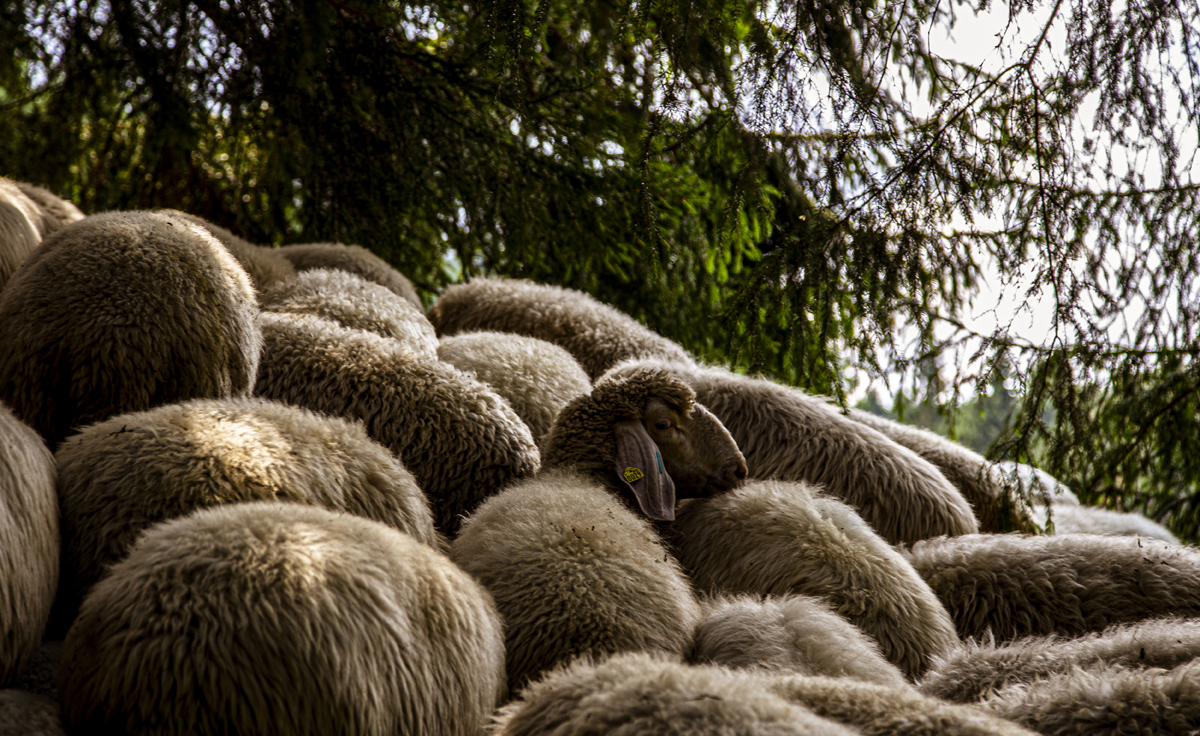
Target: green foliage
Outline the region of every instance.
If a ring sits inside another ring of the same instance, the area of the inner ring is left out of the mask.
[[[335,240],[365,244],[414,279],[429,299],[452,280],[493,272],[585,289],[706,358],[844,399],[847,368],[899,374],[936,402],[964,410],[1001,364],[1011,365],[1020,405],[991,454],[1038,463],[1089,497],[1148,511],[1191,539],[1198,534],[1200,462],[1185,450],[1199,438],[1196,415],[1198,188],[1192,181],[1200,86],[1196,3],[1014,2],[998,44],[1000,63],[986,69],[933,53],[927,39],[978,9],[969,2],[842,0],[715,0],[406,2],[369,0],[14,0],[0,7],[0,172],[62,192],[87,211],[168,206],[191,211],[263,244]],[[1049,341],[1025,345],[1006,328],[975,335],[962,316],[989,263],[1007,278],[1029,275],[1029,296],[1051,295],[1057,307]],[[950,431],[967,437],[971,412],[954,411]],[[953,351],[970,356],[926,371]]]

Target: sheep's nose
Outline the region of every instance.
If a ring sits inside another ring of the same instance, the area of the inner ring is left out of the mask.
[[[727,465],[725,471],[725,476],[727,484],[730,489],[740,486],[747,476],[747,467],[743,458],[739,457],[734,461]]]

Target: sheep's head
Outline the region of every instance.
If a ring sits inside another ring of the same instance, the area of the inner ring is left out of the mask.
[[[664,521],[674,520],[675,499],[708,496],[738,487],[747,473],[745,460],[727,430],[711,412],[695,402],[695,394],[687,384],[667,370],[644,369],[618,378],[604,378],[597,382],[591,394],[579,397],[561,410],[548,437],[543,460],[543,468],[570,466],[596,477],[634,503],[648,518]]]

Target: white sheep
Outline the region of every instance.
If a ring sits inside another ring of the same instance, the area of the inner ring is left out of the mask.
[[[1052,503],[1078,505],[1079,501],[1074,492],[1045,471],[1026,464],[1012,461],[1001,461],[996,464],[1011,484],[1016,484],[1021,492],[1029,494],[1033,499],[1049,499]]]
[[[429,317],[440,336],[451,336],[462,332],[489,331],[511,332],[552,342],[567,350],[584,368],[593,382],[617,362],[634,358],[657,357],[689,364],[693,360],[682,347],[648,329],[636,320],[582,292],[520,280],[493,278],[477,278],[465,283],[448,287],[429,311]]]
[[[362,421],[369,435],[396,454],[427,494],[437,527],[450,535],[457,529],[461,515],[474,509],[480,501],[514,480],[534,474],[541,460],[528,428],[501,397],[485,385],[445,363],[423,359],[400,342],[360,330],[352,330],[315,316],[263,313],[259,316],[265,342],[255,394],[328,414]]]
[[[751,478],[805,481],[821,485],[826,491],[850,505],[889,543],[909,542],[933,536],[966,534],[978,531],[978,524],[967,500],[930,462],[871,428],[847,418],[826,401],[795,388],[732,373],[724,369],[700,367],[654,359],[642,359],[618,365],[609,372],[614,375],[651,366],[676,372],[696,391],[698,401],[708,407],[729,430],[745,456]]]
[[[265,289],[296,276],[296,271],[288,260],[280,254],[280,249],[255,245],[235,235],[230,231],[198,216],[176,210],[164,210],[160,212],[183,218],[205,229],[223,245],[245,270],[256,290],[260,292]]]
[[[931,659],[958,645],[953,622],[937,597],[906,561],[848,506],[822,494],[808,484],[779,481],[752,481],[731,492],[686,504],[665,533],[685,570],[699,590],[714,594],[808,595],[829,601],[835,610],[879,643],[885,657],[912,679],[924,672]]]
[[[381,258],[362,246],[337,243],[312,243],[285,246],[279,249],[279,254],[288,259],[295,269],[301,272],[315,268],[334,269],[350,272],[387,288],[395,294],[407,300],[419,309],[423,309],[422,303],[411,281]]]
[[[894,687],[904,687],[908,684],[900,670],[883,657],[876,642],[832,609],[827,601],[807,596],[785,595],[761,597],[722,597],[702,602],[703,615],[686,658],[689,662],[814,676],[847,677]]]
[[[262,310],[288,314],[312,314],[335,322],[347,328],[364,330],[395,339],[408,346],[416,353],[431,360],[438,358],[439,343],[434,330],[421,309],[384,287],[350,272],[332,269],[312,269],[264,290],[259,299]]]
[[[449,555],[490,590],[505,621],[508,680],[515,689],[544,671],[579,654],[599,655],[624,651],[661,651],[678,657],[689,645],[701,612],[690,586],[649,520],[666,521],[673,517],[676,498],[718,492],[738,484],[745,467],[733,441],[712,415],[694,403],[691,390],[667,373],[648,371],[621,379],[598,382],[590,394],[577,398],[560,412],[547,444],[543,470],[534,478],[518,482],[488,500],[465,521]]]
[[[42,217],[35,204],[20,191],[14,182],[0,177],[0,289],[2,289],[24,260],[36,249],[42,238],[40,226],[44,227]]]
[[[1165,527],[1142,515],[1134,512],[1124,513],[1087,505],[1053,502],[1050,509],[1054,525],[1054,531],[1058,534],[1078,533],[1117,536],[1138,536],[1179,544],[1178,539]],[[1043,505],[1035,509],[1033,519],[1043,527],[1047,522],[1047,510]]]
[[[1127,668],[1152,667],[1170,669],[1200,657],[1200,620],[1167,618],[1110,627],[1103,631],[1070,638],[1058,635],[1028,637],[1000,645],[988,637],[983,641],[968,640],[963,646],[937,658],[919,686],[922,693],[957,702],[973,702],[1015,683],[1029,683],[1079,667],[1119,665]]]
[[[90,593],[64,643],[59,685],[64,726],[73,733],[235,734],[385,736],[397,734],[476,736],[504,690],[502,623],[487,592],[440,553],[401,532],[367,519],[296,504],[256,501],[206,509],[147,529],[130,552]]]
[[[0,688],[13,684],[30,663],[41,641],[50,613],[59,574],[60,548],[59,506],[55,488],[55,468],[53,458],[41,437],[0,403]]]
[[[44,188],[20,181],[13,183],[46,214],[55,219],[57,227],[51,228],[53,230],[79,220],[85,216],[75,204],[56,195]]]
[[[505,398],[530,429],[535,440],[544,450],[544,441],[559,411],[572,399],[590,392],[592,383],[582,368],[566,350],[546,341],[510,333],[476,332],[442,338],[437,350],[438,358],[477,378],[490,386]]]
[[[102,213],[78,221],[50,235],[28,259],[0,293],[0,379],[0,399],[44,437],[52,449],[77,428],[119,414],[183,400],[247,395],[253,385],[261,347],[255,296],[246,273],[209,232],[175,216],[145,212]]]
[[[1008,641],[1022,636],[1052,634],[1076,635],[1104,629],[1110,625],[1166,616],[1200,617],[1200,550],[1150,539],[1079,534],[1039,536],[1005,535],[973,535],[920,541],[905,555],[947,608],[961,637],[983,637],[989,630],[997,641]]]
[[[52,633],[63,634],[85,594],[111,565],[123,558],[143,530],[158,522],[185,515],[200,507],[272,499],[319,506],[368,518],[398,529],[433,547],[440,545],[425,496],[411,475],[391,452],[368,437],[362,425],[262,399],[195,400],[113,417],[67,439],[56,452],[64,554]]]

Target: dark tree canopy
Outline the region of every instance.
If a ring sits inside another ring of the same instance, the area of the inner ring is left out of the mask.
[[[87,211],[157,207],[190,210],[261,244],[338,240],[368,246],[412,278],[430,299],[445,284],[473,274],[496,273],[580,288],[626,311],[705,358],[845,399],[847,369],[905,373],[939,404],[954,406],[1009,365],[1021,406],[990,455],[1035,462],[1076,488],[1084,499],[1144,510],[1189,538],[1200,536],[1200,408],[1197,352],[1197,186],[1193,181],[1200,81],[1197,3],[1167,0],[1014,2],[997,34],[1002,63],[986,68],[933,53],[928,39],[981,9],[968,2],[689,0],[381,3],[368,0],[84,0],[77,2],[10,0],[0,10],[0,174],[49,187]],[[1051,294],[1057,305],[1051,340],[1026,345],[1003,329],[975,336],[962,319],[985,267],[1032,275],[1031,295]],[[945,359],[952,349],[972,351],[960,370]]]

